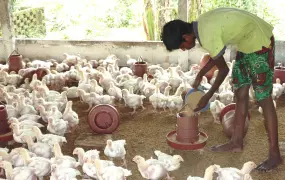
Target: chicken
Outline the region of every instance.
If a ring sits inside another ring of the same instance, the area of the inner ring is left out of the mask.
[[[106,143],[107,143],[104,150],[104,154],[110,158],[112,162],[113,157],[114,158],[119,158],[123,159],[123,165],[127,167],[126,161],[125,159],[126,151],[124,146],[126,145],[126,140],[119,140],[113,141],[110,139],[108,139]]]
[[[214,119],[214,123],[220,124],[220,119],[219,121],[220,114],[223,109],[226,106],[223,103],[218,100],[214,100],[216,101],[210,103],[210,110]]]
[[[165,112],[165,110],[166,106],[168,98],[168,96],[167,98],[164,94],[160,93],[159,87],[160,86],[156,85],[156,88],[154,93],[149,97],[149,101],[150,101],[154,109],[153,110],[155,113],[156,111],[156,109],[159,108],[163,108]]]
[[[110,82],[110,87],[107,91],[110,96],[114,96],[116,99],[120,101],[122,98],[122,93],[121,89],[115,86],[113,82]]]
[[[95,160],[94,165],[95,163],[95,166],[98,171],[97,170],[98,179],[101,180],[113,180],[111,179],[118,180],[125,180],[127,176],[131,176],[132,175],[131,171],[128,170],[121,167],[113,166],[109,166],[101,168],[101,165],[100,160]]]
[[[145,107],[143,105],[143,100],[147,97],[143,95],[132,94],[131,95],[127,89],[123,89],[122,92],[123,97],[125,104],[126,104],[130,107],[134,109],[133,110],[132,114],[133,114],[137,111],[136,110],[139,106],[143,108],[144,111]]]
[[[169,175],[163,164],[159,161],[155,159],[151,159],[145,160],[146,159],[138,155],[133,158],[133,161],[138,164],[137,165],[139,171],[143,178],[152,180],[156,180],[161,179],[165,177],[167,177],[167,180],[173,180],[173,178],[169,176]]]
[[[182,108],[183,104],[183,100],[181,96],[182,93],[184,89],[184,86],[179,86],[181,87],[178,87],[174,95],[170,96],[168,96],[168,99],[167,106],[170,110],[172,114],[172,110],[174,109],[177,109],[178,111]]]
[[[171,171],[172,171],[176,170],[180,168],[180,162],[183,162],[184,161],[182,157],[180,155],[176,155],[172,156],[157,150],[155,150],[154,153],[158,158],[159,161],[163,163],[164,166],[168,172]]]

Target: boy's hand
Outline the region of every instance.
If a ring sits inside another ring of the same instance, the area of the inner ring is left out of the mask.
[[[207,106],[208,103],[211,97],[212,97],[211,94],[207,93],[200,99],[200,100],[195,109],[194,108],[194,112],[200,111],[202,109]]]
[[[193,84],[192,83],[192,87],[196,90],[197,90],[202,80],[203,76],[202,76],[198,73]]]

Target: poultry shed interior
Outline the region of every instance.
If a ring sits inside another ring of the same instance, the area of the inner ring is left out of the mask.
[[[212,97],[209,110],[199,114],[199,130],[208,134],[206,146],[202,149],[190,151],[179,150],[172,148],[167,144],[166,135],[175,129],[176,123],[176,114],[183,106],[185,93],[190,89],[199,69],[200,61],[188,63],[181,61],[164,64],[147,61],[147,73],[140,77],[134,76],[133,71],[135,64],[138,60],[136,56],[111,54],[103,58],[93,59],[74,54],[64,53],[57,59],[51,59],[39,60],[35,58],[22,57],[22,68],[17,72],[9,70],[9,65],[4,63],[0,65],[0,101],[4,104],[8,114],[7,120],[12,132],[14,142],[7,143],[2,142],[0,151],[2,174],[12,176],[16,179],[32,179],[36,177],[40,179],[107,179],[112,177],[119,180],[126,178],[133,180],[147,179],[146,175],[142,171],[145,160],[154,167],[153,172],[148,175],[158,179],[162,178],[182,180],[189,176],[212,177],[208,173],[214,172],[215,168],[232,167],[241,169],[244,164],[250,166],[252,162],[259,164],[267,154],[267,138],[263,123],[262,109],[258,106],[252,88],[249,93],[250,99],[250,122],[245,140],[245,146],[242,153],[215,153],[208,150],[211,146],[222,143],[228,140],[219,121],[219,115],[224,107],[234,102],[230,72],[216,94]],[[88,114],[95,105],[110,104],[118,111],[119,125],[112,134],[97,134],[92,130],[88,121]],[[283,95],[285,86],[278,78],[274,84],[272,96],[276,106],[279,122],[279,137],[281,153],[285,152],[285,134],[284,112],[285,100]],[[255,172],[250,173],[253,179],[284,179],[285,166],[281,165],[271,173],[263,174]],[[202,85],[207,90],[211,87],[217,74],[216,69],[210,78],[203,77]],[[228,67],[232,69],[235,59],[227,62]]]

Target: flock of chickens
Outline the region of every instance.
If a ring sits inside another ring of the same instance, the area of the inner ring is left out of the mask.
[[[188,72],[183,72],[179,66],[172,66],[165,70],[159,65],[148,65],[148,74],[144,74],[143,78],[134,76],[132,69],[136,60],[128,57],[127,63],[129,67],[119,68],[118,64],[120,60],[114,55],[109,55],[106,59],[98,60],[87,60],[75,55],[69,55],[65,53],[65,59],[60,63],[53,59],[45,61],[24,59],[24,68],[17,73],[13,72],[8,73],[8,65],[0,65],[0,101],[5,102],[10,126],[13,132],[13,137],[15,142],[23,144],[23,147],[10,150],[4,148],[0,149],[1,162],[0,167],[5,169],[6,179],[20,180],[41,179],[49,175],[51,180],[74,180],[81,174],[77,169],[80,165],[85,175],[81,178],[105,180],[122,180],[132,175],[131,171],[126,169],[127,165],[125,159],[125,140],[107,140],[104,153],[110,160],[101,160],[97,150],[90,150],[85,152],[82,148],[75,148],[73,154],[78,156],[78,160],[72,157],[65,155],[61,152],[61,145],[67,142],[64,134],[73,132],[79,124],[79,118],[77,113],[73,111],[71,98],[78,98],[89,105],[88,112],[94,105],[103,104],[115,105],[116,101],[123,101],[125,105],[133,109],[132,115],[139,108],[145,109],[143,100],[148,99],[156,113],[158,109],[173,111],[182,109],[184,102],[181,94],[191,88],[199,69],[199,65],[193,64]],[[143,178],[157,180],[165,177],[169,180],[173,179],[168,173],[178,169],[183,159],[180,155],[171,156],[159,151],[155,151],[156,159],[151,158],[147,160],[140,156],[134,156],[133,161],[137,163],[138,169]],[[212,97],[210,109],[215,122],[219,123],[218,117],[222,109],[233,101],[234,94],[231,89],[231,76],[227,76],[217,93]],[[218,173],[218,179],[251,178],[249,174],[256,165],[252,162],[247,162],[241,170],[233,168],[222,168],[217,165],[212,165],[205,170],[205,177],[200,179],[212,180],[214,172]],[[40,67],[48,73],[40,81],[35,73],[31,80],[27,78],[23,79],[24,74]],[[273,97],[277,98],[284,92],[285,84],[281,85],[278,78],[273,89]],[[210,89],[218,71],[215,71],[214,75],[209,83],[205,76],[200,84],[206,91]],[[123,160],[125,168],[115,165],[111,158],[119,158]],[[78,86],[66,87],[66,81],[78,81]],[[40,128],[46,128],[49,134],[43,134]],[[254,102],[254,93],[251,87],[250,96]],[[234,61],[228,63],[229,68],[232,69]],[[188,176],[187,180],[200,178]],[[148,75],[153,77],[150,81]],[[56,89],[61,91],[50,90]]]

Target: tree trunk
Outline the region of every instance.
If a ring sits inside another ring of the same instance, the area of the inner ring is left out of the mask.
[[[168,2],[168,0],[156,0],[156,5],[157,9],[156,7],[157,23],[156,34],[157,40],[161,40],[160,39],[161,30],[163,26],[166,22],[165,16],[165,12],[164,10],[160,11],[160,9],[164,7],[169,7],[166,5],[170,4]]]
[[[144,30],[148,41],[149,40],[154,40],[155,38],[155,25],[154,21],[155,21],[153,9],[153,4],[152,6],[151,0],[144,0],[144,7],[143,20],[143,24]]]

